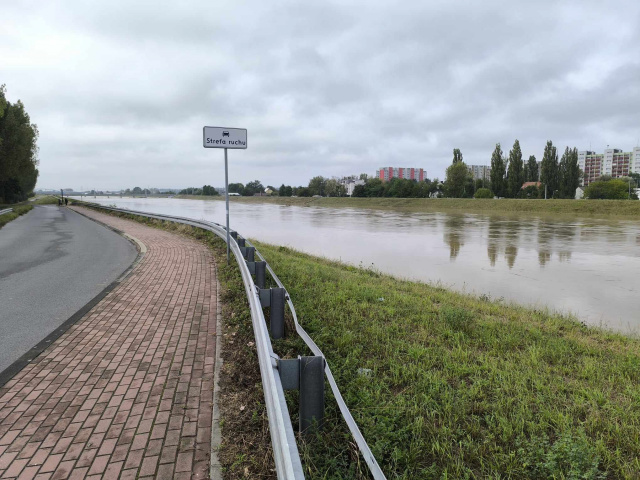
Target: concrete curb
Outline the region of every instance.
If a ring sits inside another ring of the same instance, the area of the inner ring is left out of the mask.
[[[217,313],[216,336],[216,351],[214,375],[214,384],[213,407],[211,434],[210,476],[211,480],[223,480],[222,467],[217,454],[220,447],[222,438],[221,434],[220,423],[219,396],[220,390],[219,381],[223,360],[221,356],[222,322],[222,307],[220,301],[220,284],[217,273],[217,264],[215,268],[216,276],[216,299]]]

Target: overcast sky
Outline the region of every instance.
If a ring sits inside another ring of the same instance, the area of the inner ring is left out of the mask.
[[[40,188],[101,189],[224,185],[223,151],[202,147],[202,126],[207,125],[248,128],[248,150],[229,151],[230,182],[260,179],[264,185],[305,184],[315,174],[327,177],[374,172],[380,166],[423,167],[430,178],[441,177],[452,160],[452,148],[460,148],[467,164],[488,164],[495,143],[500,142],[506,154],[518,137],[525,157],[533,153],[540,160],[547,138],[563,149],[566,145],[602,151],[608,144],[628,151],[640,142],[640,4],[637,0],[557,2],[356,1],[314,2],[288,1],[151,1],[11,0],[0,5],[0,84],[5,82],[9,101],[21,99],[40,131]]]

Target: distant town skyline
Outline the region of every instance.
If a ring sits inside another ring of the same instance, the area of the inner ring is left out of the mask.
[[[9,101],[21,99],[40,132],[40,187],[72,186],[114,190],[124,184],[188,186],[223,183],[223,153],[202,148],[202,129],[206,124],[248,129],[248,150],[229,152],[230,181],[241,182],[259,178],[263,183],[301,185],[313,176],[373,175],[380,165],[416,165],[428,171],[429,178],[443,178],[454,148],[460,148],[467,164],[488,164],[497,141],[507,153],[517,137],[524,155],[541,158],[546,141],[551,139],[561,152],[566,146],[601,152],[609,146],[626,150],[640,144],[640,64],[635,46],[640,45],[640,3],[629,0],[600,3],[540,1],[534,4],[491,1],[465,5],[463,12],[455,2],[404,2],[401,7],[381,1],[312,4],[287,1],[272,5],[254,0],[217,5],[215,15],[205,15],[211,4],[196,0],[154,6],[121,0],[90,2],[71,0],[46,2],[34,9],[31,2],[19,0],[3,5],[0,83],[5,83]]]

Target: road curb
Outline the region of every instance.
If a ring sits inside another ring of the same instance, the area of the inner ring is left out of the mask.
[[[210,466],[210,476],[211,480],[222,480],[223,476],[222,471],[222,466],[218,457],[218,451],[221,445],[222,439],[220,424],[219,395],[221,390],[219,383],[223,360],[221,356],[222,322],[222,306],[220,302],[220,283],[218,279],[217,263],[215,266],[216,280],[216,308],[217,312],[216,329],[216,348],[214,376],[213,411],[212,416],[211,439]]]
[[[127,238],[125,234],[99,222],[96,222],[123,236],[135,245],[138,254],[132,263],[117,279],[112,282],[52,332],[28,351],[20,357],[0,373],[0,389],[26,366],[39,356],[42,352],[52,344],[90,311],[96,305],[103,299],[117,286],[124,280],[125,280],[144,256],[146,251],[146,246],[138,240],[131,237]],[[74,210],[71,210],[86,218],[90,218]]]

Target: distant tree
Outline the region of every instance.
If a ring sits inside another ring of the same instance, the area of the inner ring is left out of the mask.
[[[461,152],[460,149],[456,148],[453,151],[453,159],[452,164],[455,164],[463,161],[463,157]]]
[[[567,146],[559,164],[559,190],[561,198],[575,198],[575,194],[580,182],[581,173],[578,162],[578,153],[577,148],[570,149]]]
[[[621,179],[613,179],[609,180],[591,182],[585,189],[584,194],[584,198],[589,199],[627,199],[630,197],[637,201],[638,197],[633,191],[630,196],[629,191],[630,186],[629,183]]]
[[[302,186],[297,188],[297,196],[302,197],[310,197],[312,196],[309,188],[307,187],[302,187]]]
[[[229,193],[235,193],[242,194],[245,187],[242,183],[230,183],[228,186]]]
[[[511,198],[515,198],[519,195],[524,179],[523,165],[521,148],[518,140],[516,139],[512,148],[509,154],[509,158],[507,178],[508,193]]]
[[[552,145],[552,141],[547,141],[544,151],[541,167],[541,182],[545,185],[542,187],[547,189],[547,197],[553,197],[558,187],[558,157],[556,147]]]
[[[367,189],[365,185],[356,185],[353,190],[352,195],[352,197],[366,197],[367,195]]]
[[[242,191],[242,196],[252,196],[257,193],[264,193],[264,187],[259,180],[255,180],[247,183]]]
[[[142,189],[139,187],[134,187],[133,191],[131,192],[135,195],[139,195],[143,193]]]
[[[308,188],[311,196],[317,195],[324,196],[325,194],[326,179],[321,176],[317,176],[312,178],[309,182]]]
[[[283,183],[278,190],[278,192],[279,196],[283,197],[287,196],[286,193],[286,187]]]
[[[504,197],[506,192],[505,172],[506,172],[505,162],[503,157],[503,153],[501,149],[500,143],[497,143],[491,158],[491,186],[496,196],[500,197]]]
[[[490,189],[486,188],[479,188],[476,192],[474,196],[474,198],[479,199],[492,199],[494,196],[493,192]]]
[[[526,173],[525,182],[535,182],[539,181],[539,170],[535,155],[531,155],[528,160],[526,167]]]
[[[467,189],[471,175],[466,164],[461,161],[456,162],[454,158],[454,163],[448,167],[446,171],[445,188],[445,195],[448,197],[459,198],[468,197],[473,194],[472,189],[473,188]]]
[[[204,185],[202,189],[202,194],[206,196],[215,196],[219,195],[218,191],[213,187],[209,185]]]
[[[285,191],[285,196],[290,197],[293,195],[293,188],[290,186],[286,186]]]
[[[346,196],[346,188],[335,179],[328,179],[325,183],[325,192],[326,196],[333,197],[339,197]]]
[[[368,174],[364,173],[361,173],[359,176],[359,180],[365,180],[365,182],[368,178],[369,177]]]
[[[530,185],[521,190],[522,191],[518,194],[520,198],[532,199],[536,199],[540,197],[540,191],[538,187],[534,185]]]

